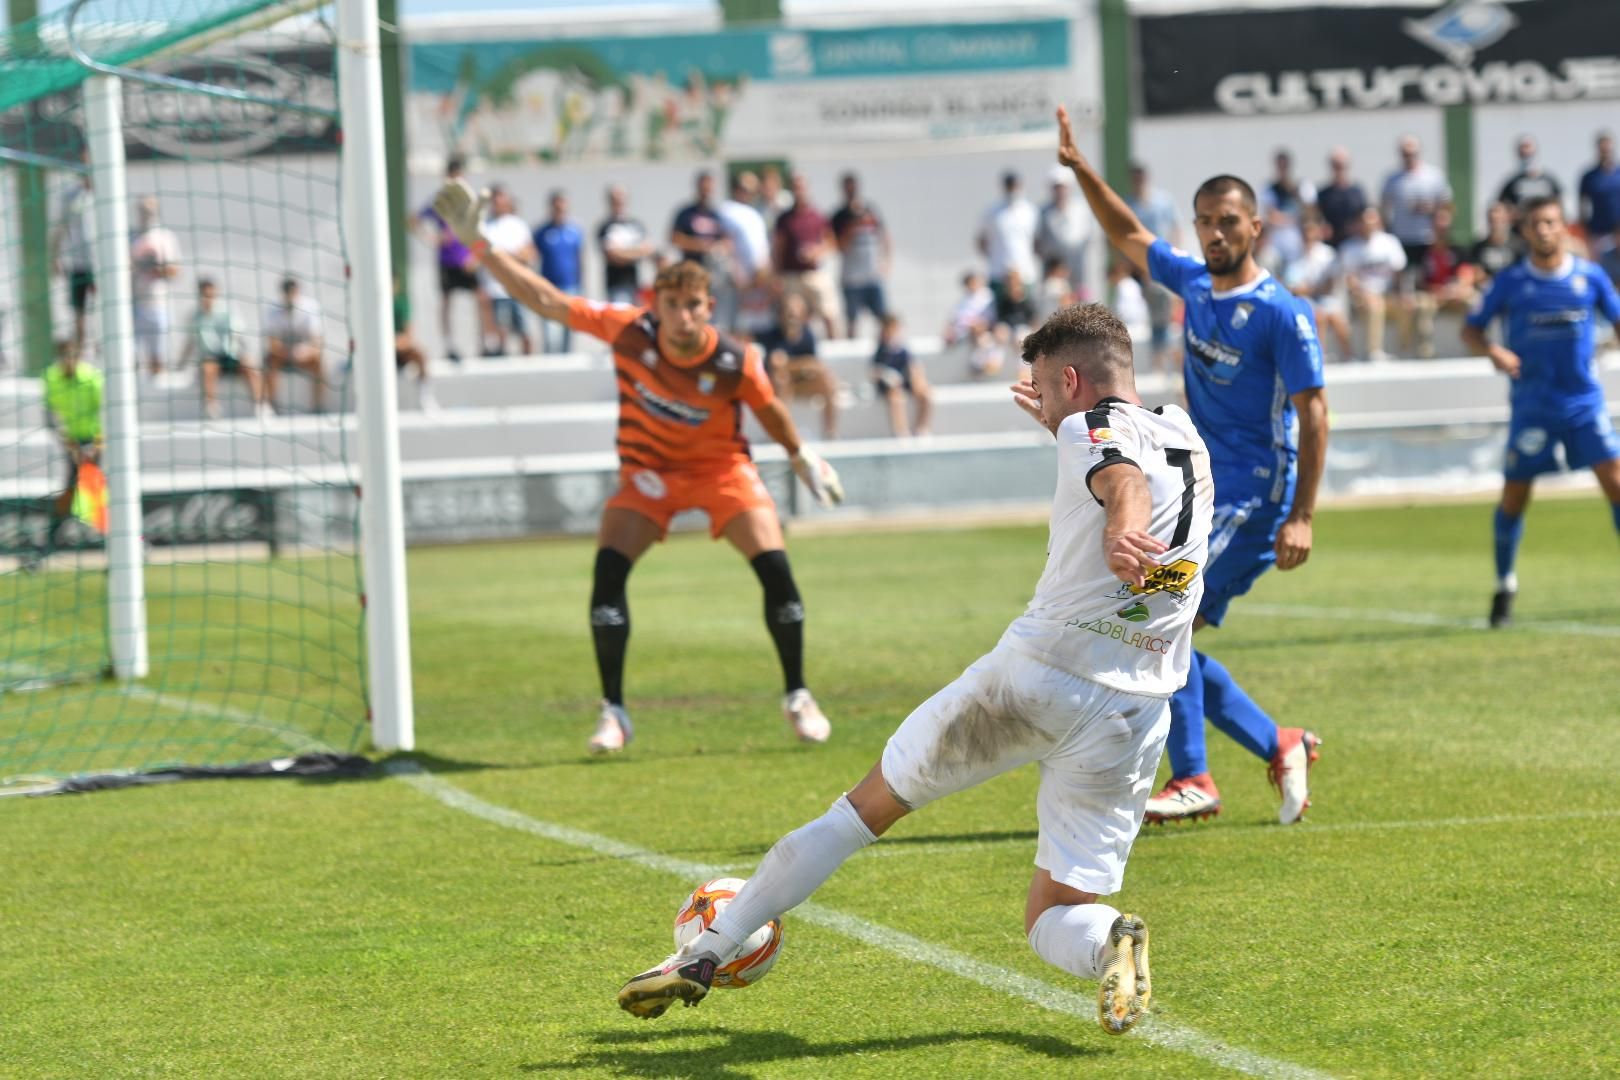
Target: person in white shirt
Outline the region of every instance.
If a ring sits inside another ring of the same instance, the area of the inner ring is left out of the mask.
[[[969,358],[970,372],[977,377],[991,376],[999,372],[1003,363],[1003,347],[995,341],[993,332],[995,323],[995,295],[985,284],[983,276],[971,270],[962,277],[963,292],[954,309],[943,336],[946,346],[965,342],[970,349]]]
[[[1140,283],[1133,274],[1131,265],[1124,259],[1116,257],[1110,261],[1108,269],[1109,292],[1107,301],[1110,308],[1126,327],[1135,343],[1149,342],[1152,334],[1151,314],[1146,296]]]
[[[737,294],[737,313],[734,320],[734,330],[756,338],[774,325],[773,299],[771,295],[771,237],[764,216],[753,206],[758,197],[758,180],[754,173],[744,170],[733,177],[730,187],[730,197],[720,203],[716,211],[731,246],[730,271],[735,282]]]
[[[527,266],[533,267],[538,259],[532,232],[527,223],[517,213],[515,201],[506,189],[497,185],[490,189],[489,218],[483,230],[491,248],[511,255]],[[534,350],[523,308],[487,269],[480,269],[478,276],[480,288],[490,303],[494,335],[483,350],[485,356],[506,355],[509,335],[516,335],[521,349],[520,355],[530,355]],[[567,351],[566,337],[560,351]]]
[[[1087,265],[1089,249],[1095,223],[1084,200],[1073,198],[1073,181],[1067,169],[1056,166],[1051,176],[1051,200],[1040,209],[1034,251],[1045,267],[1055,258],[1064,264],[1072,293],[1079,299],[1088,299]]]
[[[1312,211],[1306,215],[1302,225],[1302,250],[1298,257],[1287,265],[1282,276],[1287,288],[1313,305],[1318,325],[1330,331],[1338,344],[1339,359],[1350,359],[1351,345],[1341,280],[1342,276],[1339,254],[1327,241],[1330,229],[1320,215]]]
[[[175,234],[159,223],[159,203],[155,196],[145,196],[138,204],[138,228],[131,244],[133,320],[137,351],[137,363],[144,360],[151,375],[156,376],[167,365],[169,321],[169,282],[180,275],[181,248]]]
[[[825,814],[780,840],[709,928],[664,962],[630,980],[618,993],[620,1007],[639,1017],[658,1017],[676,1000],[695,1006],[710,989],[715,972],[759,926],[804,902],[841,864],[914,810],[1025,764],[1038,763],[1036,870],[1029,887],[1024,922],[1027,939],[1038,957],[1078,978],[1100,980],[1098,1021],[1109,1034],[1123,1034],[1144,1015],[1152,993],[1144,921],[1098,901],[1119,889],[1169,728],[1169,697],[1187,681],[1193,654],[1191,640],[1213,520],[1213,491],[1208,452],[1188,415],[1176,405],[1146,410],[1135,392],[1132,343],[1120,321],[1098,304],[1062,309],[1023,342],[1031,380],[1014,387],[1015,401],[1056,437],[1058,460],[1046,566],[1024,615],[1014,620],[995,648],[913,712],[892,735],[877,764]]]
[[[314,299],[303,297],[297,280],[288,276],[281,283],[281,301],[266,308],[261,329],[266,343],[265,384],[265,403],[272,408],[276,400],[280,371],[289,367],[305,372],[313,380],[311,397],[313,412],[324,412],[325,377],[321,354],[323,343],[320,308]]]
[[[1017,173],[1008,170],[1002,177],[1004,197],[987,210],[982,221],[978,239],[978,249],[987,258],[990,286],[999,299],[1009,270],[1017,270],[1025,281],[1039,281],[1039,266],[1036,260],[1035,243],[1039,225],[1039,211],[1023,194],[1021,179]]]
[[[1296,261],[1304,252],[1302,222],[1307,212],[1314,209],[1317,197],[1315,186],[1309,181],[1296,177],[1292,171],[1292,154],[1280,148],[1274,155],[1275,177],[1259,191],[1260,210],[1265,226],[1265,234],[1283,266]]]
[[[1377,361],[1388,358],[1383,346],[1388,299],[1398,276],[1407,267],[1407,256],[1402,244],[1395,236],[1383,230],[1381,213],[1369,206],[1353,228],[1351,238],[1340,247],[1340,262],[1354,313],[1365,320],[1367,359]]]

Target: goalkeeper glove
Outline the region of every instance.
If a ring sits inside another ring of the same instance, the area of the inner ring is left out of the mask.
[[[821,507],[830,507],[843,502],[844,494],[841,482],[835,469],[818,454],[806,446],[801,446],[799,450],[791,459],[793,469]]]
[[[490,199],[489,192],[476,192],[465,180],[457,179],[446,182],[433,200],[433,209],[462,243],[471,248],[483,240],[481,222]]]

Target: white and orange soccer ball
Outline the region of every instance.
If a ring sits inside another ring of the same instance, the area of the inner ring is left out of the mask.
[[[783,938],[782,923],[778,917],[759,928],[746,941],[739,956],[716,969],[712,986],[717,989],[733,989],[754,985],[770,971],[778,957]],[[682,904],[676,915],[673,929],[676,948],[680,949],[703,933],[742,887],[746,879],[726,877],[712,880],[696,888]]]

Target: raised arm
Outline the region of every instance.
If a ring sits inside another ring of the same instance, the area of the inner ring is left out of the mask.
[[[566,322],[569,311],[568,296],[519,260],[503,252],[491,249],[481,230],[481,220],[487,197],[479,197],[464,180],[456,179],[448,182],[441,188],[433,203],[435,211],[463,244],[482,261],[482,266],[505,288],[512,298],[548,320]]]
[[[1138,466],[1127,460],[1093,471],[1088,482],[1093,495],[1102,503],[1106,518],[1103,540],[1104,556],[1110,571],[1122,580],[1139,587],[1144,587],[1146,575],[1159,563],[1156,556],[1166,551],[1168,547],[1148,531],[1152,512],[1151,493],[1146,478]]]
[[[1057,113],[1059,128],[1058,162],[1071,169],[1094,215],[1112,244],[1143,272],[1148,274],[1148,249],[1157,238],[1142,223],[1122,198],[1108,186],[1079,151],[1074,139],[1066,108],[1060,106]]]

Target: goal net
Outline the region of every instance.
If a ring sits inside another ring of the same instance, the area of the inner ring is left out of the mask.
[[[217,0],[84,0],[0,36],[0,522],[0,791],[48,778],[170,765],[223,765],[306,751],[359,749],[366,735],[365,631],[360,573],[349,283],[340,211],[340,129],[332,10],[307,4],[224,3]]]

